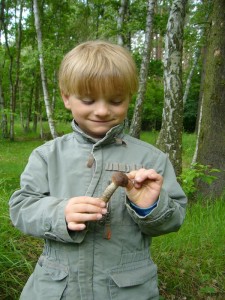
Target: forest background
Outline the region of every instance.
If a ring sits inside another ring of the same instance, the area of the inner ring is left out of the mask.
[[[221,20],[225,20],[225,1],[196,0],[152,1],[135,0],[107,1],[22,0],[1,0],[0,13],[0,123],[1,136],[0,143],[0,180],[3,204],[0,219],[3,230],[0,237],[3,242],[0,251],[0,293],[3,299],[16,299],[41,249],[41,242],[23,236],[12,228],[9,220],[7,202],[12,192],[19,184],[19,174],[22,170],[32,149],[46,140],[63,134],[70,130],[67,125],[71,120],[71,114],[65,110],[58,88],[57,74],[62,56],[76,45],[86,40],[105,39],[122,45],[130,50],[137,64],[140,76],[140,87],[138,93],[132,100],[128,114],[128,129],[132,135],[152,143],[168,153],[175,166],[177,174],[192,204],[187,221],[187,226],[178,239],[167,237],[163,240],[158,239],[155,247],[161,249],[156,260],[162,269],[160,290],[162,299],[222,299],[224,295],[224,286],[222,282],[224,263],[223,229],[225,166],[225,117],[225,28]],[[182,246],[182,241],[191,246],[190,252]],[[184,259],[188,255],[189,265]],[[18,167],[15,160],[22,162]],[[30,243],[35,250],[29,250]],[[181,261],[177,267],[178,256]],[[202,259],[198,259],[200,250]],[[200,236],[206,237],[201,241]],[[173,252],[174,259],[170,259]],[[177,268],[172,267],[172,262]]]

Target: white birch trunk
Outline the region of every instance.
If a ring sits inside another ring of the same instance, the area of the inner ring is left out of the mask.
[[[171,161],[174,166],[176,174],[180,176],[182,169],[182,143],[183,121],[183,108],[182,85],[182,61],[183,39],[183,32],[185,15],[185,11],[187,0],[173,0],[167,25],[167,30],[165,38],[164,72],[164,105],[162,119],[162,125],[159,137],[157,143],[158,147],[169,155]]]
[[[142,111],[146,89],[147,82],[148,68],[149,64],[151,47],[152,35],[152,31],[153,19],[155,4],[155,0],[148,0],[147,5],[147,15],[146,24],[145,39],[143,55],[140,71],[139,80],[139,87],[136,101],[135,106],[134,113],[130,129],[130,135],[139,139],[141,131]]]
[[[34,15],[36,32],[37,34],[37,39],[39,55],[40,68],[42,84],[44,99],[44,100],[48,122],[51,134],[53,138],[57,138],[57,133],[55,127],[54,121],[52,116],[52,112],[51,105],[49,99],[49,95],[47,85],[47,80],[45,72],[44,63],[43,51],[42,40],[42,34],[40,25],[40,21],[37,0],[34,0],[33,3]]]
[[[197,161],[197,160],[199,145],[200,131],[202,119],[202,111],[204,103],[204,97],[202,97],[200,109],[199,116],[198,125],[197,138],[196,143],[195,150],[192,160],[192,165],[196,163]]]
[[[189,73],[188,76],[186,83],[185,90],[183,97],[183,104],[184,106],[187,100],[190,89],[191,83],[192,78],[200,56],[200,49],[197,49],[196,53],[195,54],[193,64]]]
[[[117,41],[118,45],[124,46],[124,37],[123,30],[124,20],[127,9],[129,2],[129,0],[121,0],[121,4],[119,10],[119,12],[117,20],[117,30],[118,32],[117,37]]]

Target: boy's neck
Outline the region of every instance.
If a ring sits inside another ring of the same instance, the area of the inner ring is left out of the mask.
[[[97,142],[106,138],[109,133],[113,131],[113,129],[115,129],[121,127],[121,130],[118,131],[118,133],[123,131],[124,125],[125,122],[117,125],[108,130],[104,136],[100,138],[97,138],[90,135],[81,129],[75,120],[73,120],[72,123],[72,127],[76,128],[80,133],[88,137],[89,138],[90,138],[97,143]]]

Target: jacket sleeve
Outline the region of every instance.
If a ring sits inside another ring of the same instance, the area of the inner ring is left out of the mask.
[[[146,216],[142,216],[138,215],[136,211],[130,206],[129,201],[125,202],[129,213],[133,219],[139,226],[142,232],[148,235],[153,236],[157,236],[171,232],[178,231],[184,221],[187,199],[182,189],[177,181],[175,173],[172,165],[170,161],[166,155],[162,153],[156,163],[154,169],[163,176],[164,180],[159,199],[156,207],[152,210],[150,214]]]
[[[66,242],[80,243],[83,239],[87,231],[68,233],[67,226],[65,219],[64,210],[68,199],[52,197],[49,192],[48,175],[48,169],[46,161],[40,152],[36,149],[34,150],[29,159],[27,166],[21,176],[21,182],[20,180],[21,189],[13,193],[9,201],[10,211],[10,215],[13,225],[26,234],[41,238],[55,240],[55,241]]]

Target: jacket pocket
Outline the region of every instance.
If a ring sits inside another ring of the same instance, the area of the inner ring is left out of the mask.
[[[29,279],[22,292],[20,300],[46,300],[55,299],[53,300],[61,299],[68,282],[68,268],[64,265],[61,264],[56,261],[50,260],[46,256],[41,256],[38,261],[35,268],[34,272]]]
[[[147,261],[137,262],[130,264],[130,263],[122,266],[115,269],[110,272],[109,288],[110,292],[110,299],[125,300],[129,299],[130,300],[150,300],[155,300],[159,299],[159,295],[157,283],[157,266],[150,261],[148,259]]]

